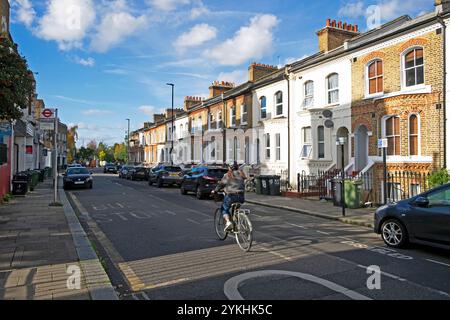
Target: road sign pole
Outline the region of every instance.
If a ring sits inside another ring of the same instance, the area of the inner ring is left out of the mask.
[[[55,116],[54,121],[55,125],[54,132],[54,202],[56,205],[58,198],[57,196],[58,182],[58,138],[57,140],[58,134],[58,109],[56,109],[55,112]]]
[[[384,176],[384,203],[386,206],[387,202],[387,181],[388,177],[387,170],[387,152],[386,148],[383,148],[383,158]]]

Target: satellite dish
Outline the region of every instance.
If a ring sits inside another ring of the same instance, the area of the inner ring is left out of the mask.
[[[324,110],[323,112],[323,116],[326,118],[332,118],[333,116],[333,112],[330,110]]]
[[[333,121],[328,119],[328,120],[325,121],[324,124],[326,128],[330,129],[334,127],[334,123]]]

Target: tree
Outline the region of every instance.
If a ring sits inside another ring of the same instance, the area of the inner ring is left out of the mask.
[[[15,45],[7,38],[0,38],[0,119],[7,120],[16,120],[22,118],[22,109],[27,108],[34,91],[35,83],[32,72],[28,68],[26,59],[18,54]]]
[[[127,151],[126,147],[124,143],[120,144],[115,144],[114,147],[114,159],[119,162],[125,162],[127,157]]]
[[[77,153],[76,146],[76,142],[78,138],[78,132],[77,134],[78,126],[74,126],[69,128],[67,135],[67,139],[68,155],[67,157],[68,163],[72,163],[75,159]]]
[[[94,151],[94,155],[96,153],[97,149],[97,142],[95,140],[91,140],[87,145],[87,148]]]

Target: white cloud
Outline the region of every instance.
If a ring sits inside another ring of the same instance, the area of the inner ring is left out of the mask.
[[[144,105],[145,106],[141,106],[137,109],[142,113],[143,113],[148,116],[151,117],[155,114],[156,114],[163,111],[162,110],[161,108],[157,108],[152,106]]]
[[[95,60],[91,57],[85,59],[83,58],[75,57],[74,62],[83,66],[89,67],[93,67],[95,64]]]
[[[347,3],[342,7],[339,10],[338,14],[340,17],[357,18],[365,15],[366,11],[366,9],[363,1],[360,1],[356,2]]]
[[[201,16],[209,13],[210,12],[208,8],[204,5],[202,1],[200,0],[195,5],[191,10],[190,14],[190,18],[192,19],[196,19]]]
[[[228,72],[223,72],[219,74],[218,79],[220,81],[225,81],[234,83],[238,85],[247,82],[248,78],[248,71],[244,70],[234,70],[236,71]]]
[[[182,52],[189,48],[200,46],[206,42],[216,38],[217,34],[217,29],[207,24],[198,24],[188,31],[180,35],[176,40],[174,45],[177,51]]]
[[[122,0],[114,1],[115,6],[111,6],[112,9],[104,15],[100,24],[97,28],[97,32],[92,39],[91,44],[91,48],[95,51],[104,53],[121,42],[128,36],[134,33],[139,29],[147,25],[147,20],[144,15],[138,16],[134,16],[126,11],[126,3]]]
[[[163,11],[167,11],[167,12],[176,10],[179,6],[189,4],[191,0],[148,0],[148,1],[155,9]]]
[[[61,50],[69,50],[75,47],[80,47],[88,29],[91,27],[95,20],[95,11],[92,0],[49,0],[47,3],[47,9],[45,15],[39,20],[37,28],[35,31],[38,36],[46,40],[53,40],[57,42]]]
[[[15,11],[15,18],[19,22],[24,24],[25,26],[30,27],[34,21],[36,14],[36,13],[30,1],[28,0],[14,0],[12,3],[12,7]]]
[[[97,115],[95,116],[104,115],[112,114],[112,111],[108,110],[93,109],[89,109],[82,112],[83,115],[92,116]]]
[[[267,14],[255,16],[251,20],[250,25],[242,27],[234,36],[233,38],[226,40],[221,44],[209,50],[205,50],[204,54],[208,59],[212,59],[222,65],[239,65],[252,59],[259,60],[272,50],[273,44],[273,30],[279,22],[276,16]]]

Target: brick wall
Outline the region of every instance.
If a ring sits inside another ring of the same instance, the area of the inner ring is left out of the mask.
[[[432,157],[433,161],[427,165],[428,170],[437,169],[444,164],[443,139],[444,128],[443,115],[443,110],[438,110],[437,105],[441,103],[443,86],[443,67],[442,34],[438,34],[434,31],[427,34],[358,58],[356,62],[352,62],[352,123],[353,133],[362,123],[374,134],[369,139],[369,156],[378,156],[377,140],[382,134],[381,120],[385,115],[396,115],[400,116],[401,156],[409,157],[409,116],[413,113],[420,115],[420,132],[421,138],[420,155]],[[384,94],[400,93],[401,89],[402,74],[401,70],[402,60],[402,54],[409,49],[418,46],[423,47],[425,65],[424,70],[426,86],[431,86],[431,93],[409,94],[400,94],[393,97],[376,100],[365,98],[366,88],[366,67],[373,59],[382,59],[384,70],[383,74]],[[423,166],[418,163],[414,165],[408,164],[397,165],[395,169],[412,170]],[[353,154],[355,149],[353,140]]]

